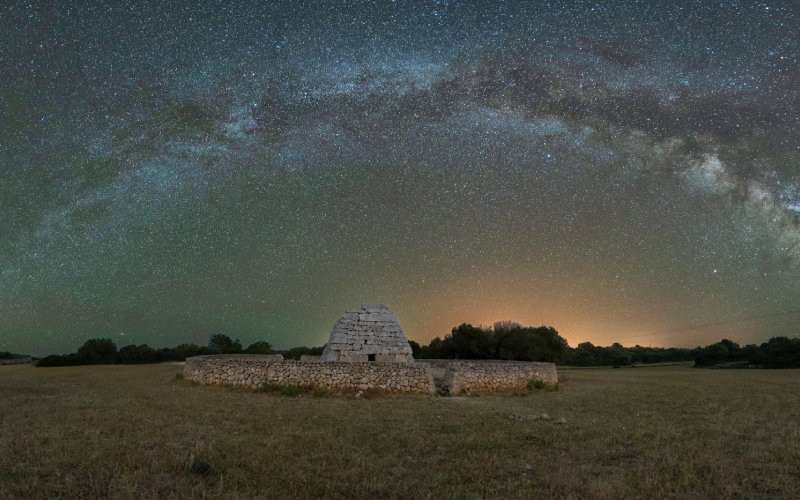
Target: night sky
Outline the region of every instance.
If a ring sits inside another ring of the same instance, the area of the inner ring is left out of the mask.
[[[210,333],[225,333],[247,344],[264,338],[277,347],[323,344],[340,313],[363,302],[385,302],[395,311],[408,338],[424,343],[463,322],[490,324],[498,319],[554,326],[571,343],[694,346],[729,338],[744,344],[800,332],[800,6],[797,2],[718,1],[512,2],[243,2],[26,2],[3,0],[0,15],[0,349],[38,354],[70,352],[91,336],[159,347],[188,342],[206,344]]]

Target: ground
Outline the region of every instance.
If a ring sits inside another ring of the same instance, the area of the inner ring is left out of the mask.
[[[29,366],[0,366],[0,498],[62,496],[67,498],[109,496],[118,498],[191,497],[509,497],[556,496],[575,497],[800,497],[800,370],[706,370],[681,367],[563,370],[558,392],[537,391],[527,396],[451,397],[420,396],[367,399],[277,395],[194,385],[180,379],[181,365],[162,365],[37,368]],[[186,464],[194,454],[194,473]]]

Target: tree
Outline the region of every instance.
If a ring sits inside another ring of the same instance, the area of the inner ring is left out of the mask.
[[[247,347],[243,352],[249,354],[274,354],[275,352],[269,343],[265,341],[257,341]]]
[[[83,364],[108,364],[116,362],[117,354],[117,350],[116,346],[111,339],[102,338],[92,339],[87,341],[79,348],[77,353],[79,358],[83,361]]]
[[[228,336],[223,334],[215,334],[210,337],[209,343],[209,347],[215,351],[224,354],[241,353],[242,349],[242,345],[239,339],[233,340]]]
[[[457,327],[452,329],[451,334],[444,339],[443,346],[448,358],[463,359],[486,359],[492,357],[492,340],[486,330],[469,324],[462,324]]]
[[[157,351],[145,344],[138,345],[128,345],[121,348],[118,353],[117,357],[119,362],[123,364],[155,363],[161,361],[159,353]]]
[[[208,355],[215,354],[217,351],[209,347],[203,346],[199,346],[195,344],[181,344],[172,349],[168,349],[168,352],[164,353],[166,358],[175,361],[183,361],[188,357],[203,355]]]
[[[307,347],[304,346],[300,347],[295,347],[281,352],[285,360],[286,359],[292,359],[299,360],[302,355],[317,356],[321,356],[324,350],[324,346],[316,347]]]
[[[727,339],[723,339],[722,341],[697,349],[695,360],[695,366],[710,366],[731,361],[742,361],[743,353],[738,344]]]
[[[408,341],[410,347],[411,347],[412,352],[412,356],[415,358],[419,358],[421,348],[420,344],[412,340]]]

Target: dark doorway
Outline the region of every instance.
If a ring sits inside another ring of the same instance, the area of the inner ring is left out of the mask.
[[[376,355],[374,354],[368,354],[368,361],[371,362],[375,361],[376,357]]]

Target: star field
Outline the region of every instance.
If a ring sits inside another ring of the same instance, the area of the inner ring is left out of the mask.
[[[120,345],[145,342],[155,347],[205,341],[212,333],[224,333],[248,343],[264,338],[278,347],[322,345],[340,312],[364,302],[384,302],[394,309],[408,337],[424,344],[462,322],[487,324],[497,320],[554,325],[569,342],[694,346],[728,337],[742,344],[798,334],[796,314],[800,298],[800,13],[794,2],[401,2],[124,2],[8,2],[0,11],[0,349],[39,354],[71,351],[89,337],[111,337]]]

